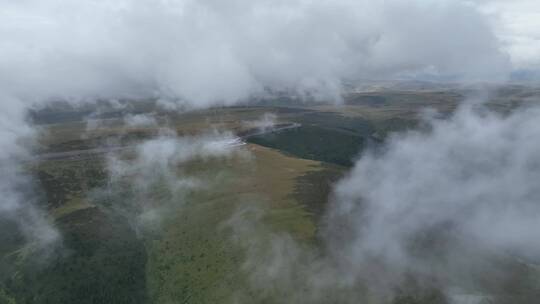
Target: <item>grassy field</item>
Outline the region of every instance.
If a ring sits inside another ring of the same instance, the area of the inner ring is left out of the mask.
[[[88,195],[92,190],[104,186],[107,180],[103,159],[98,157],[70,160],[56,160],[28,163],[28,169],[30,174],[35,176],[37,194],[42,197],[40,207],[48,212],[50,219],[62,236],[62,243],[44,249],[36,248],[20,239],[14,250],[2,256],[2,269],[4,277],[1,286],[5,299],[10,299],[16,303],[146,303],[145,267],[146,261],[146,253],[144,245],[136,235],[126,218],[96,206]],[[8,231],[17,232],[12,225]]]
[[[41,188],[42,205],[63,236],[62,247],[53,253],[52,260],[38,267],[27,257],[13,252],[18,246],[7,248],[7,265],[13,259],[18,259],[17,267],[9,270],[0,298],[15,300],[20,303],[232,303],[240,297],[246,303],[277,303],[271,292],[263,294],[251,288],[243,267],[247,250],[235,242],[228,221],[240,211],[253,207],[262,210],[261,227],[252,237],[263,241],[274,233],[286,233],[305,246],[316,246],[318,224],[324,211],[331,186],[345,171],[345,166],[349,166],[376,129],[372,122],[363,117],[343,115],[337,106],[326,109],[314,107],[287,108],[258,106],[252,107],[221,108],[180,114],[168,113],[154,113],[159,125],[144,127],[125,127],[121,118],[114,115],[101,117],[99,129],[87,129],[86,123],[71,119],[81,113],[66,113],[66,122],[44,125],[39,150],[50,152],[92,148],[106,143],[128,145],[156,135],[159,127],[171,128],[181,135],[190,135],[217,129],[243,133],[248,127],[244,122],[257,120],[266,112],[278,113],[279,122],[296,122],[302,124],[301,128],[267,136],[255,137],[252,141],[268,147],[252,144],[241,147],[249,151],[250,157],[213,161],[195,161],[180,168],[178,178],[190,177],[203,181],[207,187],[186,192],[179,196],[172,194],[164,183],[152,183],[151,195],[140,198],[129,181],[111,186],[107,176],[103,155],[90,155],[69,159],[46,160],[29,164],[28,168],[35,176]],[[147,221],[149,215],[160,218]],[[102,190],[114,187],[111,193]],[[11,239],[14,244],[23,240]]]
[[[316,230],[314,213],[310,211],[309,201],[300,202],[293,194],[298,188],[300,178],[312,172],[322,172],[326,169],[320,163],[286,156],[277,151],[251,144],[248,148],[253,158],[249,160],[236,160],[221,167],[221,174],[226,174],[227,178],[217,180],[212,192],[197,192],[189,196],[187,206],[180,208],[168,218],[162,234],[158,238],[147,241],[149,250],[147,269],[150,296],[154,303],[231,303],[238,291],[243,291],[243,296],[252,297],[252,301],[258,301],[256,293],[250,293],[245,274],[241,271],[244,252],[231,241],[228,230],[223,228],[223,224],[240,209],[250,206],[264,206],[266,212],[263,219],[272,231],[289,233],[302,242],[310,242],[314,240]]]
[[[242,295],[257,301],[257,293],[251,292],[241,267],[245,251],[231,240],[231,232],[223,226],[239,210],[253,205],[265,210],[263,220],[269,232],[286,232],[306,245],[315,241],[316,223],[330,190],[329,182],[341,174],[342,168],[330,167],[319,162],[287,156],[276,150],[255,145],[242,146],[251,156],[217,161],[199,161],[187,164],[181,170],[182,174],[206,182],[206,188],[191,191],[180,197],[166,195],[167,191],[162,185],[155,185],[155,196],[147,198],[153,202],[144,202],[163,212],[158,225],[149,228],[137,226],[140,210],[129,187],[112,195],[96,196],[91,193],[108,187],[104,160],[99,155],[67,160],[50,160],[29,164],[29,171],[34,172],[43,192],[43,208],[47,210],[63,237],[62,247],[53,252],[46,263],[35,262],[31,255],[7,251],[2,261],[17,260],[16,266],[2,282],[0,302],[11,300],[21,303],[226,303],[242,291]],[[310,192],[316,186],[318,191],[316,196],[301,195]]]
[[[194,135],[213,130],[227,130],[235,132],[240,132],[246,129],[244,122],[256,120],[268,112],[281,113],[284,118],[299,112],[292,109],[264,107],[235,107],[231,108],[220,108],[208,110],[192,111],[183,113],[167,112],[155,112],[147,113],[154,117],[158,125],[138,126],[127,126],[122,117],[103,118],[99,117],[93,118],[94,128],[89,128],[87,121],[71,121],[59,123],[50,123],[42,125],[37,147],[38,151],[49,152],[66,151],[91,148],[105,144],[127,144],[136,142],[156,135],[161,128],[167,128],[175,131],[180,135]],[[298,110],[302,113],[306,110]]]
[[[185,163],[174,172],[174,178],[200,180],[202,187],[175,193],[163,179],[151,180],[145,196],[129,178],[116,183],[109,181],[104,155],[87,155],[70,159],[46,160],[27,162],[28,173],[36,180],[36,194],[43,209],[63,236],[62,245],[50,252],[46,260],[34,258],[33,246],[24,244],[24,238],[11,219],[0,217],[0,303],[235,303],[238,299],[245,303],[283,303],[274,297],[272,286],[263,292],[251,287],[245,270],[246,248],[235,239],[231,219],[246,210],[258,210],[245,215],[258,223],[257,229],[246,228],[252,237],[264,243],[271,235],[283,233],[291,236],[299,245],[313,248],[319,245],[317,234],[332,186],[369,144],[378,144],[389,133],[416,127],[421,110],[428,105],[446,114],[454,111],[463,92],[440,91],[355,93],[345,97],[344,104],[307,104],[300,102],[262,101],[256,106],[244,106],[177,113],[142,107],[124,111],[112,111],[96,117],[100,127],[91,129],[80,119],[93,113],[91,107],[75,111],[68,107],[63,113],[47,112],[37,120],[43,128],[35,150],[43,152],[66,151],[91,148],[103,145],[133,145],[156,135],[161,127],[167,127],[182,135],[193,135],[220,129],[241,133],[251,127],[245,122],[257,120],[266,112],[277,113],[279,123],[292,122],[301,123],[301,128],[250,138],[251,143],[241,147],[249,156],[212,160],[199,160]],[[144,113],[143,108],[152,113],[158,122],[158,126],[130,127],[123,123],[122,114]],[[509,88],[499,94],[508,97],[509,102],[494,98],[490,106],[504,111],[529,95],[521,90]],[[393,303],[444,303],[436,291],[418,298],[404,292]],[[523,277],[528,285],[531,281],[524,275],[530,268],[525,267],[510,279],[516,282]],[[489,286],[495,291],[502,289],[517,289],[527,285],[521,283],[509,287]],[[132,156],[128,148],[125,158],[129,161]],[[338,295],[326,295],[333,301]],[[287,298],[288,294],[280,294],[281,299]]]

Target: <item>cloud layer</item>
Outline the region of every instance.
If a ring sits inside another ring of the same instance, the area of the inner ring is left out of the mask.
[[[337,1],[273,1],[261,0],[255,1],[237,0],[224,3],[212,0],[144,1],[121,0],[115,1],[83,1],[75,3],[58,0],[36,1],[1,1],[0,30],[3,38],[0,44],[0,90],[33,101],[55,97],[90,98],[97,96],[126,95],[130,96],[155,95],[181,99],[185,103],[201,107],[216,103],[230,103],[261,91],[267,87],[320,91],[325,96],[336,95],[342,80],[422,75],[463,79],[503,79],[508,68],[507,57],[500,51],[498,42],[483,15],[473,6],[457,1],[407,1],[395,0],[382,2],[341,0]]]
[[[341,81],[422,74],[464,79],[503,77],[507,67],[507,58],[500,51],[496,39],[481,14],[472,6],[454,1],[407,1],[397,0],[381,2],[344,0],[336,1],[306,1],[237,0],[224,2],[212,0],[143,1],[135,0],[100,1],[27,0],[14,2],[2,0],[0,4],[0,106],[0,159],[8,159],[26,152],[19,138],[33,133],[24,120],[26,109],[33,105],[41,105],[52,99],[63,99],[75,102],[93,101],[97,98],[154,97],[191,107],[202,108],[217,104],[231,104],[269,88],[307,92],[320,98],[338,99]]]
[[[539,259],[540,247],[536,241],[540,220],[540,193],[537,182],[540,175],[539,145],[534,139],[540,137],[540,126],[538,119],[540,112],[538,108],[521,109],[506,117],[469,106],[464,106],[448,120],[431,120],[429,132],[416,131],[391,139],[382,154],[369,154],[360,159],[349,176],[337,185],[336,194],[338,203],[333,210],[335,218],[343,217],[350,219],[351,232],[355,240],[346,244],[349,255],[378,256],[403,268],[410,268],[416,265],[410,243],[420,237],[428,237],[432,233],[444,234],[449,233],[487,250],[500,253],[509,253],[521,257]]]
[[[184,167],[189,163],[246,156],[248,152],[237,148],[238,139],[229,133],[214,133],[191,137],[179,137],[173,130],[163,129],[158,137],[141,142],[135,147],[132,155],[113,154],[108,157],[107,168],[109,179],[107,189],[96,189],[95,197],[99,200],[109,200],[114,202],[111,207],[123,214],[129,219],[135,219],[140,222],[135,224],[135,229],[141,229],[148,225],[159,225],[161,220],[165,213],[182,207],[185,203],[185,196],[189,191],[196,190],[206,191],[205,189],[212,186],[213,179],[200,180],[192,173],[187,173]]]
[[[228,223],[233,229],[236,241],[245,248],[247,255],[243,270],[250,276],[252,287],[269,299],[285,295],[278,300],[288,303],[356,303],[363,300],[372,303],[391,303],[395,297],[411,296],[421,303],[477,303],[483,300],[493,303],[529,303],[538,295],[534,285],[540,275],[535,267],[540,260],[538,233],[540,229],[540,191],[537,184],[540,179],[540,145],[536,139],[540,137],[539,108],[520,109],[507,116],[495,114],[477,105],[462,106],[450,119],[426,118],[426,129],[393,136],[381,151],[365,154],[346,177],[338,182],[322,233],[323,253],[296,241],[288,235],[271,233],[259,221],[264,211],[251,207],[241,210]]]
[[[27,0],[14,1],[0,0],[0,160],[8,160],[9,169],[0,176],[2,200],[0,207],[2,215],[17,217],[30,236],[45,240],[55,239],[57,235],[21,191],[19,181],[27,181],[18,164],[11,161],[27,150],[20,138],[32,136],[32,129],[23,121],[27,107],[57,98],[80,102],[102,98],[135,97],[158,97],[196,108],[235,103],[270,88],[309,92],[321,98],[338,98],[342,81],[412,77],[460,80],[502,80],[512,67],[485,15],[467,1],[446,1],[286,0],[196,0],[161,1],[139,0],[97,1]],[[540,199],[534,183],[539,178],[538,147],[533,140],[539,136],[538,111],[522,111],[507,118],[463,110],[448,122],[434,122],[430,133],[414,133],[393,140],[382,156],[367,156],[361,159],[349,177],[339,184],[333,217],[345,226],[329,229],[346,229],[342,238],[334,239],[338,254],[322,259],[298,247],[290,238],[273,237],[274,250],[265,251],[273,269],[256,270],[261,264],[246,262],[246,270],[267,275],[263,279],[279,280],[277,288],[295,287],[294,282],[307,277],[297,301],[320,300],[327,289],[338,291],[351,288],[366,275],[365,268],[373,255],[380,256],[383,264],[402,272],[411,267],[416,271],[431,274],[409,251],[408,240],[435,229],[449,229],[472,240],[480,240],[488,248],[514,251],[519,255],[537,257],[539,249],[532,240],[538,228],[538,209],[535,203]],[[169,137],[141,146],[138,155],[144,163],[170,173],[170,166],[183,162],[182,155],[228,155],[227,151],[207,143],[185,142]],[[34,231],[51,232],[43,236]]]

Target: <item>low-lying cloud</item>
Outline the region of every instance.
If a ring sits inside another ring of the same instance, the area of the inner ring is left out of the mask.
[[[1,214],[16,218],[32,238],[52,240],[58,235],[32,203],[22,195],[20,179],[27,179],[17,159],[29,151],[24,139],[32,135],[33,129],[25,121],[25,110],[58,98],[79,104],[97,99],[156,97],[165,103],[197,108],[233,104],[269,89],[289,89],[327,99],[338,99],[343,81],[360,81],[364,79],[427,78],[459,80],[503,80],[512,67],[484,15],[466,1],[352,1],[257,0],[139,1],[130,0],[102,1],[25,0],[21,1],[0,1],[0,105],[0,158],[9,168],[0,176]],[[383,156],[370,155],[362,158],[349,177],[338,185],[335,204],[329,219],[339,219],[344,227],[329,226],[329,236],[334,228],[344,233],[333,241],[337,252],[322,260],[310,251],[298,250],[293,261],[284,260],[298,244],[278,237],[282,249],[268,251],[278,268],[269,278],[281,278],[283,268],[296,282],[306,277],[296,272],[296,265],[303,267],[302,274],[309,274],[301,299],[320,300],[319,294],[328,289],[351,289],[365,274],[366,259],[374,254],[402,274],[405,268],[430,274],[424,264],[411,256],[407,240],[438,227],[479,242],[481,247],[510,251],[524,257],[537,257],[538,249],[533,240],[538,221],[536,202],[540,195],[533,185],[538,175],[536,139],[538,110],[520,111],[506,118],[463,110],[446,122],[434,122],[430,133],[414,133],[392,140]],[[144,167],[124,166],[119,160],[111,165],[115,174],[130,174],[133,168],[144,173],[159,169],[170,172],[170,167],[196,156],[224,156],[230,153],[227,144],[235,139],[225,137],[213,141],[181,140],[166,135],[137,148],[137,156]],[[41,237],[40,231],[50,231]]]
[[[540,275],[535,268],[540,259],[538,232],[540,228],[540,194],[538,183],[540,176],[540,145],[536,139],[540,137],[539,108],[519,109],[506,116],[493,113],[478,105],[465,105],[449,118],[444,120],[433,118],[426,120],[426,129],[397,135],[388,140],[383,150],[364,154],[349,175],[337,183],[321,235],[325,249],[321,251],[297,242],[289,236],[268,231],[259,221],[262,209],[244,208],[226,224],[233,228],[236,241],[245,248],[248,257],[243,269],[251,278],[252,287],[271,298],[277,295],[287,295],[281,301],[288,303],[326,303],[330,301],[356,303],[362,299],[371,303],[388,303],[401,296],[410,296],[420,303],[481,303],[529,303],[537,294],[537,289],[522,287],[534,284]],[[521,282],[519,288],[511,287],[510,282]]]
[[[144,141],[134,147],[132,152],[127,151],[110,155],[107,162],[108,186],[104,189],[96,189],[94,195],[97,200],[113,201],[113,205],[109,206],[126,215],[129,220],[138,219],[141,223],[135,223],[138,230],[140,224],[144,225],[148,224],[153,225],[159,224],[164,213],[182,207],[185,203],[185,197],[190,191],[206,189],[212,187],[213,179],[201,179],[191,172],[186,172],[186,167],[189,163],[198,162],[207,162],[213,160],[223,160],[233,157],[247,157],[248,152],[238,148],[238,138],[229,133],[220,133],[216,132],[197,136],[178,136],[173,130],[163,129],[160,135],[155,138]]]
[[[397,253],[399,257],[404,246],[400,241],[406,240],[430,227],[434,229],[442,225],[447,225],[458,232],[502,251],[511,249],[516,253],[540,255],[540,248],[534,240],[540,215],[540,194],[537,183],[540,172],[540,147],[534,139],[540,137],[540,126],[538,122],[539,108],[520,109],[506,118],[487,111],[474,110],[465,105],[450,120],[430,121],[431,130],[427,134],[419,131],[391,139],[383,155],[369,154],[358,162],[348,178],[338,185],[336,191],[340,205],[339,210],[345,214],[359,212],[363,214],[361,223],[356,230],[364,239],[358,248],[380,255]]]
[[[500,49],[497,39],[482,14],[473,6],[461,1],[405,1],[397,0],[380,2],[343,0],[335,1],[253,1],[237,0],[225,3],[210,0],[146,1],[121,0],[112,2],[81,1],[76,3],[58,0],[30,1],[2,1],[0,69],[4,71],[0,77],[0,90],[34,101],[50,98],[68,98],[82,100],[95,97],[154,96],[178,99],[193,106],[202,107],[217,103],[231,103],[270,88],[287,88],[320,92],[339,90],[341,81],[368,78],[384,78],[418,74],[463,79],[503,79],[508,67],[508,58]]]
[[[390,139],[383,154],[368,154],[360,159],[348,177],[336,186],[336,203],[330,217],[331,222],[345,218],[351,238],[342,243],[342,253],[350,263],[347,269],[354,269],[359,258],[374,257],[388,263],[394,269],[423,273],[464,288],[454,276],[473,277],[482,275],[481,261],[494,256],[506,256],[510,259],[537,262],[540,257],[540,247],[536,241],[540,220],[540,193],[537,182],[540,173],[539,158],[540,146],[534,138],[540,137],[539,108],[519,109],[506,117],[466,104],[448,120],[429,120],[430,131],[415,131]]]
[[[262,115],[259,119],[252,121],[248,121],[244,123],[244,126],[250,128],[256,129],[261,132],[263,132],[267,131],[271,129],[276,125],[277,119],[277,115],[273,113],[267,112]]]

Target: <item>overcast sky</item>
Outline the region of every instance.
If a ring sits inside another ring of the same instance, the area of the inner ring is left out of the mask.
[[[217,102],[230,104],[259,92],[265,87],[292,88],[302,91],[314,91],[326,98],[337,97],[342,80],[413,78],[417,77],[466,81],[504,81],[515,69],[536,69],[540,67],[539,18],[539,4],[532,0],[511,1],[483,0],[390,0],[386,1],[348,0],[232,0],[228,1],[208,0],[122,0],[108,1],[24,0],[16,1],[0,0],[0,91],[21,100],[39,100],[57,96],[83,98],[99,96],[156,94],[181,99],[186,103],[200,107],[206,107]]]
[[[540,66],[540,1],[532,0],[481,0],[474,3],[480,7],[482,12],[486,14],[497,36],[501,41],[505,50],[510,54],[514,68],[523,69],[538,69]]]

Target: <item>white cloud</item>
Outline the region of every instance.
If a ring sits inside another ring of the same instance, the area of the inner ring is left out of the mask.
[[[431,130],[427,132],[416,131],[392,138],[382,154],[369,154],[360,159],[348,177],[336,186],[337,202],[333,208],[334,221],[348,224],[349,238],[345,238],[339,251],[345,257],[347,268],[362,273],[363,261],[372,257],[380,259],[396,273],[410,271],[427,274],[440,282],[446,282],[448,289],[467,288],[467,277],[482,277],[486,280],[505,280],[506,276],[489,278],[490,268],[480,266],[494,254],[514,262],[520,258],[535,262],[540,256],[540,249],[536,233],[540,228],[540,193],[537,182],[540,177],[540,145],[534,139],[540,137],[539,108],[520,109],[506,117],[465,106],[448,120],[431,122]]]
[[[229,133],[217,133],[188,137],[178,137],[173,130],[162,130],[161,135],[155,138],[144,141],[135,146],[134,157],[127,158],[123,155],[112,155],[108,157],[107,168],[109,175],[109,181],[107,189],[97,189],[95,194],[97,197],[105,195],[105,200],[114,202],[111,206],[119,211],[131,213],[131,217],[140,221],[141,226],[135,228],[142,228],[146,225],[158,225],[164,214],[185,204],[185,195],[191,190],[196,189],[200,190],[212,186],[213,178],[207,177],[203,179],[198,178],[192,173],[187,173],[184,167],[190,162],[232,158],[247,156],[249,152],[235,145],[237,138]]]
[[[320,234],[321,252],[304,243],[295,241],[290,235],[271,233],[260,219],[265,214],[253,204],[235,214],[225,225],[233,229],[233,239],[243,246],[247,254],[243,269],[251,279],[251,285],[261,296],[292,303],[327,303],[331,301],[342,303],[391,303],[396,292],[412,296],[420,302],[447,303],[440,299],[446,297],[450,303],[468,303],[468,299],[487,299],[495,303],[532,303],[537,296],[535,289],[515,288],[537,283],[538,273],[535,269],[540,257],[540,244],[537,240],[540,229],[540,144],[537,140],[540,136],[540,108],[521,109],[505,117],[481,109],[465,106],[447,120],[428,119],[429,130],[408,132],[392,138],[381,151],[363,156],[348,175],[337,183],[334,196]],[[433,300],[438,293],[440,302]]]
[[[509,68],[508,61],[486,19],[476,8],[461,1],[393,0],[388,1],[348,0],[277,0],[235,0],[231,1],[205,0],[127,0],[105,1],[29,0],[12,1],[0,0],[0,113],[0,159],[10,158],[26,151],[18,139],[31,130],[24,122],[24,112],[31,104],[42,103],[54,98],[65,98],[75,102],[83,102],[101,97],[105,98],[154,96],[186,106],[203,108],[218,104],[230,104],[258,93],[266,87],[295,89],[302,92],[316,90],[318,96],[339,96],[341,81],[345,79],[388,78],[412,75],[450,76],[465,80],[490,79],[504,79]],[[525,57],[534,50],[520,52]]]
[[[496,35],[500,38],[505,50],[509,53],[514,69],[532,69],[536,70],[540,69],[540,2],[533,0],[515,0],[511,1],[497,0],[486,0],[482,1],[475,1],[483,12],[487,15]]]
[[[263,114],[260,118],[254,121],[247,121],[243,123],[243,125],[249,128],[254,128],[264,132],[265,131],[272,129],[276,124],[277,120],[277,115],[273,113],[268,112]]]
[[[129,114],[124,117],[124,123],[129,127],[154,127],[158,125],[156,118],[153,116],[145,114]]]
[[[505,78],[506,60],[483,16],[472,6],[456,1],[408,1],[396,0],[380,2],[343,0],[335,1],[274,1],[260,0],[256,1],[238,0],[223,3],[211,0],[145,1],[120,0],[116,1],[80,1],[76,3],[60,0],[2,2],[0,56],[0,68],[5,71],[0,78],[0,89],[21,97],[43,99],[55,96],[86,98],[94,96],[157,94],[182,99],[192,105],[202,107],[218,102],[230,103],[258,92],[264,87],[289,87],[304,90],[316,87],[338,88],[342,79],[373,77],[394,77],[403,73],[416,73],[428,70],[440,75],[450,75],[466,79]]]

